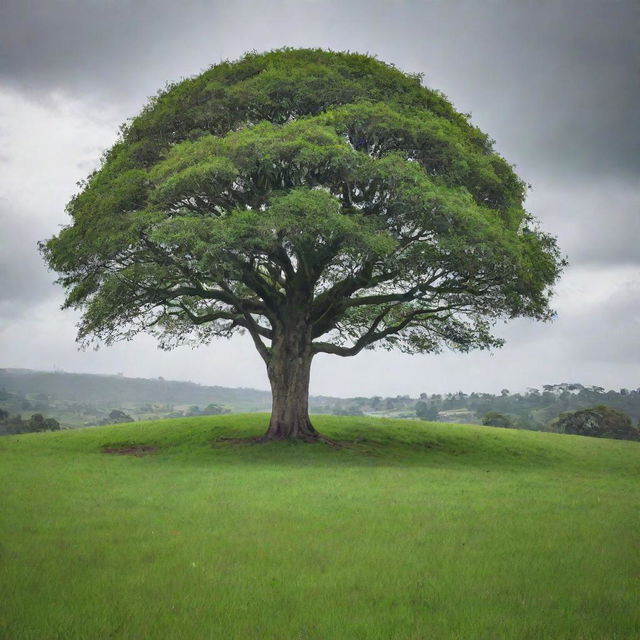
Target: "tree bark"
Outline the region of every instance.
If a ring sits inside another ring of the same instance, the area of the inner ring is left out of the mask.
[[[315,440],[320,436],[312,426],[308,413],[308,406],[310,371],[312,359],[311,341],[305,330],[289,331],[285,336],[275,336],[272,344],[271,355],[267,367],[272,393],[272,411],[268,430],[265,439],[281,440],[286,439]]]

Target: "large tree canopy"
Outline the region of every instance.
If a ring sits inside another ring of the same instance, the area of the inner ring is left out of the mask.
[[[280,50],[214,66],[202,74],[166,88],[123,128],[121,136],[67,207],[73,222],[42,245],[45,257],[68,291],[66,306],[83,310],[79,339],[111,342],[144,331],[156,334],[164,348],[188,340],[205,341],[237,331],[248,331],[267,367],[274,398],[269,437],[313,437],[315,433],[306,414],[310,363],[316,352],[349,356],[377,345],[413,353],[438,351],[443,345],[463,351],[500,345],[490,329],[498,317],[550,318],[549,292],[563,264],[554,239],[540,231],[523,206],[526,187],[488,139],[439,93],[421,86],[421,80],[368,56],[312,50]]]

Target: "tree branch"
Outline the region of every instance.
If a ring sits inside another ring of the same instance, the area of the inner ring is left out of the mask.
[[[399,332],[406,328],[419,316],[427,316],[451,310],[455,307],[453,306],[440,307],[431,309],[419,309],[409,314],[399,322],[381,331],[374,331],[384,318],[396,305],[392,305],[381,312],[374,320],[372,324],[362,336],[350,347],[346,347],[324,342],[316,342],[312,345],[314,353],[328,353],[345,357],[356,355],[367,346],[388,336]]]

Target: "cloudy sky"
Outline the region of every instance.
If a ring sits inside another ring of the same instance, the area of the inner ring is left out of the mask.
[[[97,351],[77,351],[74,313],[59,310],[63,295],[37,253],[36,244],[68,222],[64,209],[78,182],[97,166],[101,153],[114,142],[119,125],[138,112],[148,97],[169,82],[195,74],[224,59],[236,59],[248,50],[263,51],[283,46],[318,47],[369,53],[408,72],[423,72],[426,85],[443,91],[460,111],[472,113],[473,122],[496,139],[496,147],[532,187],[526,206],[555,235],[570,264],[558,286],[554,303],[558,316],[553,323],[512,322],[497,329],[508,343],[495,353],[408,356],[384,352],[366,352],[354,358],[317,357],[312,374],[312,393],[338,395],[391,395],[423,392],[520,390],[552,382],[573,381],[613,388],[640,386],[640,3],[635,0],[337,0],[203,1],[198,0],[3,0],[0,10],[0,367],[19,367],[185,379],[208,384],[268,388],[264,366],[246,336],[202,348],[160,352],[148,336]]]

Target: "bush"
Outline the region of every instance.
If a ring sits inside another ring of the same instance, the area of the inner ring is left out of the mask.
[[[57,420],[50,418],[46,418],[41,414],[37,413],[32,415],[28,421],[23,420],[21,415],[10,416],[8,411],[0,410],[0,435],[6,435],[19,434],[33,432],[52,431],[60,429],[60,425]]]
[[[605,405],[600,405],[593,408],[562,414],[557,421],[557,430],[563,433],[595,437],[630,440],[640,440],[640,429],[634,427],[630,418],[626,414]]]
[[[508,415],[493,411],[489,411],[482,418],[482,424],[487,426],[491,426],[505,428],[510,428],[514,426],[512,418]]]
[[[417,417],[422,420],[432,421],[436,421],[438,418],[438,407],[434,404],[428,404],[421,400],[416,403],[415,408],[415,412]]]
[[[60,430],[60,425],[58,421],[53,418],[47,418],[44,422],[45,430],[50,431],[55,431]]]
[[[28,430],[34,432],[41,431],[45,431],[45,420],[43,414],[37,413],[32,415],[29,421],[28,426]]]
[[[109,414],[108,418],[102,420],[98,423],[103,425],[130,422],[134,422],[134,419],[123,411],[117,409],[113,409]]]

